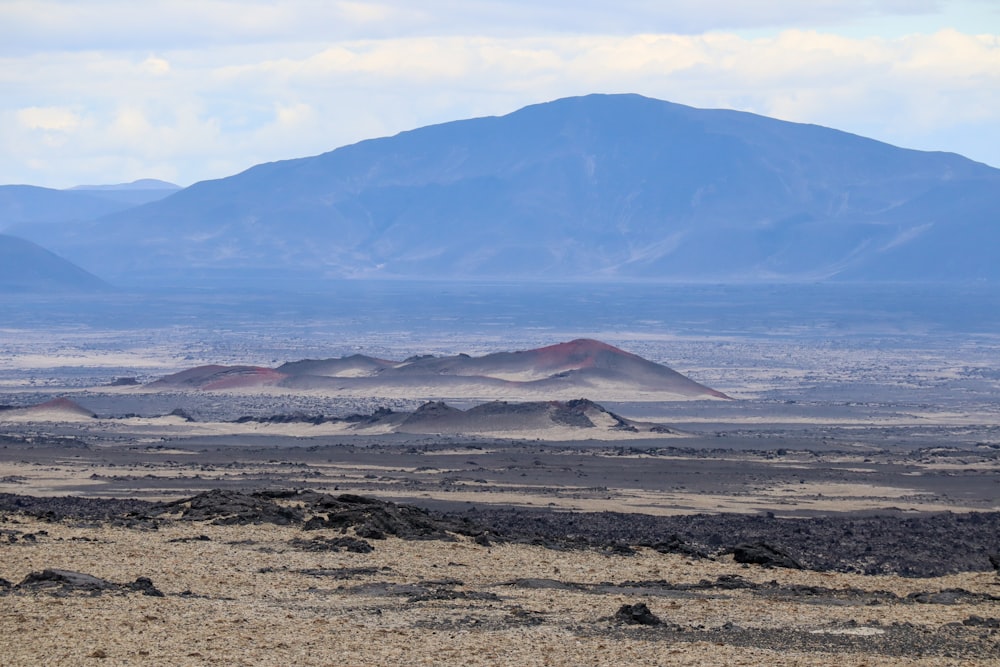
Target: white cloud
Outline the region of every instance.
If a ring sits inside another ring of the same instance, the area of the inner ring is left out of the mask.
[[[561,2],[428,1],[417,8],[400,0],[370,2],[182,0],[56,2],[52,0],[0,2],[0,183],[27,181],[63,186],[84,182],[115,182],[151,175],[187,182],[228,175],[259,162],[313,154],[358,140],[448,120],[509,112],[523,105],[589,92],[634,92],[696,106],[737,108],[796,121],[819,123],[911,147],[955,150],[1000,167],[1000,26],[983,21],[983,34],[948,28],[899,36],[859,36],[827,26],[911,13],[923,17],[961,6],[987,18],[996,6],[974,0],[906,3],[898,0],[773,0],[677,0],[668,4],[651,0],[583,1],[570,13]],[[792,27],[755,35],[737,29],[783,25]]]
[[[69,108],[61,107],[27,107],[17,111],[17,118],[23,127],[33,130],[44,130],[64,132],[74,131],[79,126],[81,121],[79,116]]]
[[[142,68],[148,73],[156,75],[163,75],[169,73],[170,69],[170,63],[165,59],[153,56],[151,56],[142,62]]]
[[[906,20],[918,17],[974,24],[982,17],[999,19],[994,0],[617,0],[579,0],[570,7],[564,0],[425,0],[419,4],[408,0],[339,0],[142,0],[4,0],[0,5],[0,50],[13,51],[141,49],[168,50],[213,48],[223,44],[256,44],[380,38],[481,35],[501,37],[566,34],[631,34],[642,33],[699,34],[713,30],[776,29],[853,25],[876,19]]]

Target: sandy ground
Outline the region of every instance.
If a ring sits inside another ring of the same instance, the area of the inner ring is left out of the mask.
[[[982,665],[997,664],[1000,646],[997,630],[970,624],[969,619],[998,617],[998,602],[979,599],[952,604],[917,604],[906,595],[960,588],[975,594],[1000,595],[1000,582],[993,573],[968,573],[925,580],[807,572],[738,565],[729,558],[699,560],[642,549],[633,557],[585,551],[556,551],[529,545],[480,545],[467,538],[445,541],[372,540],[373,553],[307,552],[291,542],[340,534],[266,525],[228,526],[176,522],[154,531],[91,524],[43,522],[16,514],[0,518],[0,530],[36,538],[0,541],[0,576],[15,584],[31,573],[50,568],[73,570],[122,584],[147,576],[165,597],[119,592],[99,594],[14,591],[0,598],[0,654],[4,665],[197,665],[201,664],[398,665],[618,665]],[[758,590],[672,590],[654,585],[623,587],[624,582],[695,584],[734,575],[758,584],[777,583]],[[626,625],[613,618],[621,605],[643,602],[664,626]],[[793,585],[821,587],[826,594],[800,596]],[[896,596],[875,602],[879,590]]]

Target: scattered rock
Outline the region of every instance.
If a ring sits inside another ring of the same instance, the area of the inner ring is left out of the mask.
[[[676,534],[672,534],[667,540],[656,542],[651,542],[641,543],[640,546],[645,546],[651,548],[660,553],[667,554],[679,554],[694,558],[700,559],[709,557],[707,552],[685,541]]]
[[[1000,601],[1000,597],[982,593],[976,593],[960,588],[951,588],[935,592],[924,591],[911,593],[907,595],[906,599],[919,604],[938,604],[947,605],[958,604],[982,601]]]
[[[17,586],[0,585],[0,591],[7,593],[45,593],[58,596],[63,596],[73,593],[85,593],[94,596],[106,593],[117,593],[140,592],[144,595],[150,596],[163,597],[163,593],[157,589],[148,577],[140,577],[130,584],[118,584],[84,573],[59,569],[46,569],[40,572],[30,572]]]
[[[187,537],[173,538],[166,541],[169,543],[182,543],[202,541],[211,541],[211,538],[203,534],[197,536],[191,537]]]
[[[141,592],[143,595],[157,597],[164,597],[164,594],[154,586],[153,582],[147,577],[138,577],[130,586],[133,591]]]
[[[793,569],[803,569],[801,564],[784,551],[763,542],[751,544],[742,544],[733,548],[734,560],[739,563],[756,564],[768,567],[779,567]]]
[[[407,602],[412,603],[429,601],[450,600],[467,600],[490,601],[499,601],[501,598],[494,593],[481,591],[460,591],[449,588],[433,588],[424,593],[413,595],[408,598]]]
[[[171,411],[167,416],[174,416],[179,417],[183,419],[187,422],[195,422],[196,420],[188,412],[183,409],[178,407]]]
[[[158,505],[152,512],[156,514],[165,514],[180,512],[180,519],[192,521],[209,521],[218,525],[241,525],[261,523],[269,523],[279,525],[287,525],[301,522],[303,517],[302,512],[295,508],[282,507],[271,499],[259,493],[251,494],[235,491],[216,489],[196,495],[190,498]]]
[[[650,611],[646,604],[641,602],[632,605],[626,604],[621,606],[615,615],[615,619],[628,624],[633,624],[653,626],[661,624],[661,620]]]
[[[332,551],[336,552],[345,551],[353,553],[370,553],[375,549],[368,541],[348,536],[341,536],[333,538],[316,537],[310,540],[298,538],[293,539],[288,543],[294,548],[305,551],[315,552]]]
[[[499,583],[500,586],[511,586],[520,588],[535,589],[577,590],[585,590],[586,586],[570,582],[565,582],[553,579],[543,578],[520,578],[513,580]]]
[[[62,593],[75,592],[86,592],[95,594],[119,588],[116,584],[84,573],[59,569],[46,569],[41,572],[31,572],[14,588],[19,591]]]
[[[311,492],[296,495],[296,500],[305,503],[309,511],[316,514],[302,527],[307,530],[324,529],[346,530],[353,527],[357,535],[371,539],[382,539],[387,535],[410,539],[452,539],[451,533],[472,535],[483,532],[465,519],[450,519],[433,515],[429,511],[413,506],[394,503],[350,494],[333,495]]]

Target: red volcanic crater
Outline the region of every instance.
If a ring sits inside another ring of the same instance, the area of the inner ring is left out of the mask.
[[[277,385],[289,375],[275,369],[253,366],[239,366],[205,365],[179,372],[146,385],[149,388],[159,389],[188,387],[207,391],[218,390],[251,388]]]
[[[700,384],[667,367],[597,340],[579,339],[535,349],[512,352],[500,352],[477,357],[461,354],[443,357],[426,356],[412,357],[404,361],[391,361],[357,354],[334,359],[288,362],[275,369],[252,366],[202,366],[168,376],[147,386],[152,389],[185,388],[220,390],[275,386],[293,390],[323,390],[377,396],[383,391],[398,395],[411,390],[414,396],[455,396],[518,394],[565,396],[639,393],[662,398],[729,398],[725,394]]]
[[[46,402],[30,406],[20,409],[21,413],[60,413],[68,415],[73,415],[89,417],[96,417],[94,413],[68,398],[60,397]]]

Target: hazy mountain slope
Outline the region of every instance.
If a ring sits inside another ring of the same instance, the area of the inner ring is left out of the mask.
[[[127,206],[136,206],[160,200],[180,190],[181,186],[157,179],[140,179],[135,181],[127,183],[103,185],[80,185],[69,189],[70,191],[88,193],[105,200],[121,203],[123,208]]]
[[[109,289],[108,285],[95,276],[39,246],[29,241],[0,233],[0,293],[21,292],[88,292]]]
[[[741,112],[697,109],[632,95],[591,95],[527,107],[506,116],[457,121],[351,145],[315,157],[265,164],[228,178],[195,184],[167,199],[65,230],[51,241],[53,247],[85,265],[139,280],[207,280],[220,276],[251,279],[255,276],[377,276],[547,278],[621,278],[691,280],[870,278],[899,280],[1000,278],[1000,261],[982,239],[996,239],[1000,206],[1000,171],[953,154],[912,151],[819,126],[789,123]]]
[[[113,201],[87,191],[76,191],[60,190],[24,185],[2,185],[0,189],[0,230],[6,230],[16,225],[40,223],[91,220],[113,212],[119,211],[131,205]]]
[[[179,186],[154,179],[144,179],[130,183],[113,185],[85,185],[63,190],[24,185],[0,185],[0,230],[14,229],[23,234],[32,225],[39,223],[72,222],[91,220],[143,204],[162,199],[179,190]],[[39,231],[35,239],[44,241],[47,231]]]

